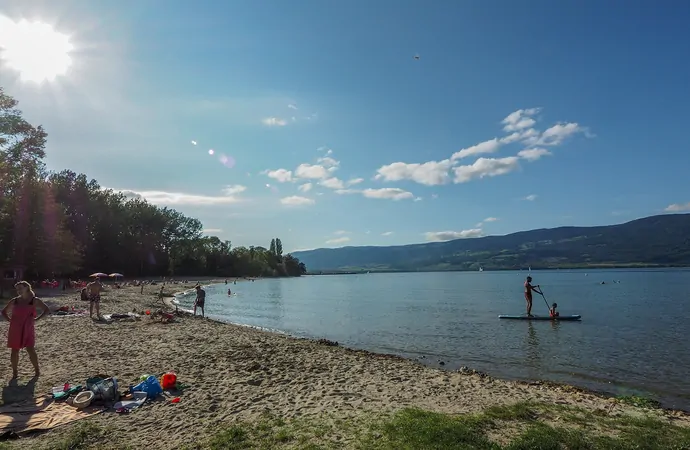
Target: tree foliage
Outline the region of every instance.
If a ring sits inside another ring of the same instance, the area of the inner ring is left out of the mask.
[[[299,276],[306,273],[306,266],[289,254],[283,257],[281,239],[272,239],[270,250],[260,247],[233,247],[229,241],[222,241],[218,237],[202,235],[202,223],[173,209],[155,206],[140,198],[132,198],[111,190],[104,189],[95,181],[69,170],[47,172],[44,163],[47,134],[41,127],[34,127],[23,119],[16,102],[0,88],[0,266],[25,266],[27,277],[36,279],[57,276],[81,276],[97,271],[122,273],[129,277],[168,276]]]

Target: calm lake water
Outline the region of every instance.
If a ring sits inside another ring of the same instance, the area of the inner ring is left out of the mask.
[[[293,279],[272,279],[207,286],[206,313],[212,317],[229,322],[254,326],[302,337],[328,338],[350,347],[405,356],[439,367],[438,360],[444,361],[447,370],[467,366],[500,378],[517,379],[540,379],[568,383],[621,395],[640,394],[653,396],[669,407],[690,410],[690,323],[687,319],[690,305],[690,271],[686,270],[533,271],[534,284],[540,284],[549,302],[558,302],[561,314],[582,314],[582,321],[562,323],[498,320],[498,314],[524,314],[523,282],[527,272],[485,272],[415,273],[309,276]],[[548,314],[548,309],[541,297],[535,294],[533,314]],[[192,294],[177,299],[183,307],[191,307]],[[226,295],[228,287],[233,290],[233,296]]]

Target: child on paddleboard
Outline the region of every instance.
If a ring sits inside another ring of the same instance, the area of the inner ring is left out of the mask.
[[[558,307],[557,303],[553,303],[551,308],[550,309],[550,317],[554,318],[559,316],[559,312],[556,311],[557,305]]]

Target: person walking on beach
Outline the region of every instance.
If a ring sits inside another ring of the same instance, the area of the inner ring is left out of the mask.
[[[201,311],[202,317],[205,317],[204,307],[205,301],[205,294],[206,296],[205,290],[201,288],[201,286],[197,284],[195,287],[196,291],[196,299],[194,305],[194,316],[196,316],[197,306],[200,307]]]
[[[35,333],[34,322],[39,319],[48,314],[49,310],[45,303],[36,297],[31,285],[27,281],[22,281],[15,284],[18,296],[10,300],[1,313],[4,318],[10,322],[8,334],[8,341],[7,345],[11,350],[10,360],[14,379],[18,378],[19,351],[25,347],[35,371],[35,375],[37,378],[40,374],[37,354],[35,350]],[[36,307],[42,310],[40,316],[36,317]]]
[[[99,278],[97,278],[92,282],[88,283],[86,287],[86,292],[87,292],[90,304],[90,318],[94,318],[93,317],[94,304],[96,311],[96,317],[100,320],[101,317],[100,312],[100,296],[102,285]]]
[[[532,280],[532,276],[527,276],[524,286],[525,292],[524,290],[525,299],[527,303],[527,316],[532,317],[531,313],[532,305],[532,291],[536,292],[543,295],[540,289],[540,287],[538,284],[536,287],[531,284]]]

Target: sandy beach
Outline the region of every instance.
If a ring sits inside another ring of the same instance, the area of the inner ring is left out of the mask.
[[[611,399],[565,386],[497,380],[480,374],[443,371],[400,358],[353,350],[188,316],[177,317],[174,323],[164,324],[144,317],[139,320],[102,323],[90,320],[88,315],[79,317],[48,317],[37,324],[37,345],[42,373],[35,386],[35,395],[45,394],[53,386],[68,382],[79,383],[96,374],[106,374],[117,377],[122,387],[132,384],[143,374],[160,374],[172,370],[188,386],[177,405],[165,400],[152,402],[129,414],[104,413],[85,420],[109,428],[107,446],[114,448],[174,449],[201,441],[221,427],[237,421],[257,421],[267,412],[286,420],[325,415],[335,419],[354,419],[360,414],[390,412],[406,407],[417,407],[432,411],[448,413],[479,412],[492,405],[531,401],[571,405],[608,414],[636,413],[637,408]],[[156,296],[161,286],[147,286],[142,296],[138,287],[108,290],[102,297],[101,314],[160,309],[162,304]],[[48,432],[14,441],[13,448],[51,448],[51,443],[77,425],[71,424]],[[20,388],[34,375],[26,353],[21,352],[19,388],[5,390],[5,403],[28,394]],[[40,290],[39,295],[53,305],[88,308],[88,304],[78,300],[78,292],[66,294],[56,290],[53,297]],[[681,412],[657,410],[651,413],[680,425],[690,425],[689,416]],[[9,355],[5,353],[6,362],[0,365],[0,374],[6,386],[10,378]],[[167,286],[168,293],[192,288],[193,284]],[[327,436],[330,440],[340,441],[347,448],[347,437]],[[2,321],[0,328],[5,336],[8,324]]]

